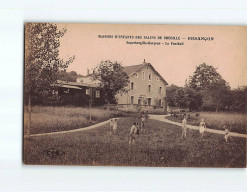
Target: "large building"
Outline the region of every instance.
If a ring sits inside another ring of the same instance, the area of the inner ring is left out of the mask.
[[[128,66],[123,67],[125,71],[129,77],[129,83],[127,87],[127,93],[119,92],[116,96],[117,103],[120,105],[139,105],[160,106],[164,106],[165,102],[164,98],[166,97],[166,87],[168,84],[164,79],[154,68],[150,63],[146,63],[145,60],[142,64],[138,65]],[[58,90],[58,94],[61,98],[62,102],[67,103],[74,103],[82,105],[87,105],[90,98],[90,93],[93,92],[94,105],[103,105],[105,102],[103,98],[104,91],[99,87],[100,81],[93,79],[93,74],[89,74],[89,70],[87,76],[81,76],[76,79],[76,82],[69,82],[59,81]]]
[[[128,66],[124,67],[124,71],[128,74],[129,78],[128,91],[127,93],[121,93],[121,92],[116,95],[117,103],[120,104],[127,105],[131,104],[142,105],[161,106],[165,105],[164,99],[166,96],[166,87],[168,84],[164,79],[154,68],[150,63],[146,63],[144,59],[144,61],[142,64],[138,65]]]
[[[57,82],[57,94],[60,100],[60,103],[64,104],[85,105],[89,105],[90,100],[94,106],[104,105],[102,104],[106,103],[102,97],[103,90],[99,87],[98,83],[91,81],[90,77],[93,77],[90,75],[78,78],[76,82],[72,82],[60,81]]]

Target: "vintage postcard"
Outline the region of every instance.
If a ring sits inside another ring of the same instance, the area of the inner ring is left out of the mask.
[[[247,31],[247,26],[160,25],[136,24],[86,24],[40,23],[25,23],[25,54],[24,103],[23,162],[30,165],[136,166],[169,167],[235,167],[242,168],[246,167],[247,111],[247,43],[246,39]]]

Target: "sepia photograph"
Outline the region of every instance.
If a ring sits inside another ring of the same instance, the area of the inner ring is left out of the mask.
[[[247,90],[246,51],[247,45],[246,36],[247,30],[246,26],[175,25],[141,24],[117,24],[39,23],[25,23],[24,44],[25,52],[24,56],[23,119],[23,163],[30,165],[56,165],[158,167],[181,167],[246,168],[247,162],[247,127]]]

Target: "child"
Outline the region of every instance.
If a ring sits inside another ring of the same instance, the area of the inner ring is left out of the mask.
[[[136,122],[134,122],[130,130],[129,137],[129,146],[130,148],[131,144],[135,144],[135,136],[137,132],[137,129],[136,124],[137,126]]]
[[[116,134],[117,128],[117,119],[114,119],[113,122],[113,133]]]
[[[202,118],[200,123],[199,126],[199,132],[201,136],[202,137],[203,137],[206,127],[205,123],[203,118]]]
[[[229,134],[230,132],[226,125],[224,126],[225,132],[225,136],[224,137],[226,142],[228,142]]]
[[[141,134],[140,133],[140,129],[138,121],[136,124],[137,131],[136,132],[137,135]]]
[[[182,122],[182,139],[183,137],[186,138],[187,130],[187,119],[185,115],[184,118]]]
[[[141,131],[145,133],[145,119],[146,121],[145,115],[142,115],[141,120]]]
[[[112,118],[110,121],[110,135],[111,137],[113,133],[114,121]]]

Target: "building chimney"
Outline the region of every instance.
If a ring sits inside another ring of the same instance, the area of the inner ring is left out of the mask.
[[[146,64],[146,62],[144,58],[143,64]]]
[[[87,69],[87,75],[89,75],[89,69]]]

